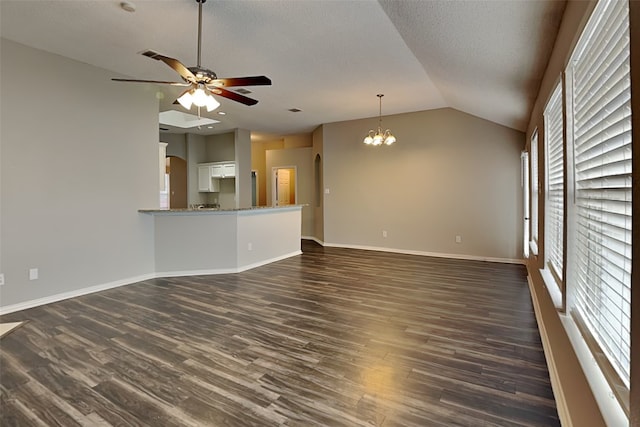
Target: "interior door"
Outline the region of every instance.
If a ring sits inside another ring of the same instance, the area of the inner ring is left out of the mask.
[[[277,188],[277,196],[276,205],[279,206],[290,205],[290,171],[287,169],[280,169],[276,172]]]
[[[292,167],[274,167],[272,170],[272,181],[271,186],[272,204],[275,206],[282,206],[296,204],[297,202],[297,188],[296,179],[297,181],[296,166]]]
[[[169,188],[170,194],[169,201],[169,205],[171,209],[187,208],[187,162],[179,157],[170,156],[168,157],[169,173],[169,179],[170,183]]]

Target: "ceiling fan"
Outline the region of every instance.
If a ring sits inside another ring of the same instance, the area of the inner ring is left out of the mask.
[[[227,87],[271,85],[271,80],[265,76],[258,76],[223,78],[218,78],[214,72],[201,66],[202,13],[202,5],[207,0],[195,0],[198,4],[198,32],[197,63],[196,67],[187,67],[176,59],[162,55],[154,51],[148,50],[140,54],[156,60],[162,61],[178,73],[182,77],[183,82],[158,81],[154,80],[124,79],[113,78],[112,81],[152,83],[188,87],[178,98],[174,103],[179,103],[189,110],[193,104],[199,107],[207,107],[208,112],[218,107],[219,103],[210,94],[214,94],[247,105],[255,105],[258,101],[235,92],[224,89]]]

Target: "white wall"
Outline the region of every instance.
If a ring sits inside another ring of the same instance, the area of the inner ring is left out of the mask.
[[[168,143],[166,155],[169,156],[176,156],[182,158],[183,160],[187,160],[186,135],[184,134],[180,134],[160,133],[160,141]]]
[[[113,73],[2,39],[1,43],[0,108],[1,241],[0,268],[5,275],[5,285],[0,288],[0,309],[79,290],[84,288],[107,285],[150,274],[154,271],[152,218],[137,212],[138,208],[154,208],[158,206],[158,106],[153,90],[143,85],[124,84],[110,81]],[[39,268],[39,279],[31,282],[27,276],[30,268]]]
[[[252,201],[251,172],[251,135],[249,131],[244,129],[236,129],[234,134],[235,136],[235,157],[236,167],[235,190],[235,207],[244,208],[251,207]]]
[[[188,205],[208,203],[208,193],[200,193],[198,190],[198,171],[197,167],[198,163],[203,163],[208,162],[207,152],[206,137],[201,135],[190,134],[186,134],[187,168],[188,179],[187,183],[188,193]]]
[[[189,273],[219,269],[224,272],[230,272],[235,270],[237,266],[237,215],[234,211],[227,214],[204,215],[155,215],[155,246],[156,268],[161,275],[171,275],[177,272]]]
[[[520,182],[520,153],[524,146],[524,133],[448,108],[383,117],[383,126],[392,130],[399,141],[392,146],[372,147],[361,143],[367,131],[377,124],[375,118],[327,124],[323,125],[324,188],[330,192],[324,195],[324,242],[332,244],[494,259],[514,260],[522,258],[522,194]],[[462,236],[462,243],[455,243],[455,235]],[[387,231],[387,238],[382,237],[383,230]]]

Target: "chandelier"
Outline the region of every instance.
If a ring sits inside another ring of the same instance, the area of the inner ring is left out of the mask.
[[[382,120],[381,115],[381,105],[383,94],[378,94],[376,95],[379,99],[379,121],[377,131],[369,130],[368,135],[365,137],[363,142],[368,145],[378,146],[383,143],[386,145],[390,145],[397,141],[396,139],[389,129],[388,129],[383,132],[381,125]]]

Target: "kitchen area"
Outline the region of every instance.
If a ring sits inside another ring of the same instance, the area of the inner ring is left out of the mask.
[[[181,134],[160,133],[160,176],[161,208],[181,209],[202,207],[213,208],[217,207],[225,209],[251,206],[251,190],[250,173],[251,165],[250,132],[238,129],[227,133],[206,136],[188,133]],[[166,201],[161,197],[166,193]]]
[[[302,205],[252,207],[252,184],[250,131],[238,129],[228,133],[207,136],[191,134],[162,134],[159,152],[159,179],[160,197],[159,208],[139,209],[140,214],[153,216],[154,222],[155,271],[163,277],[208,274],[220,274],[238,272],[300,254]]]

